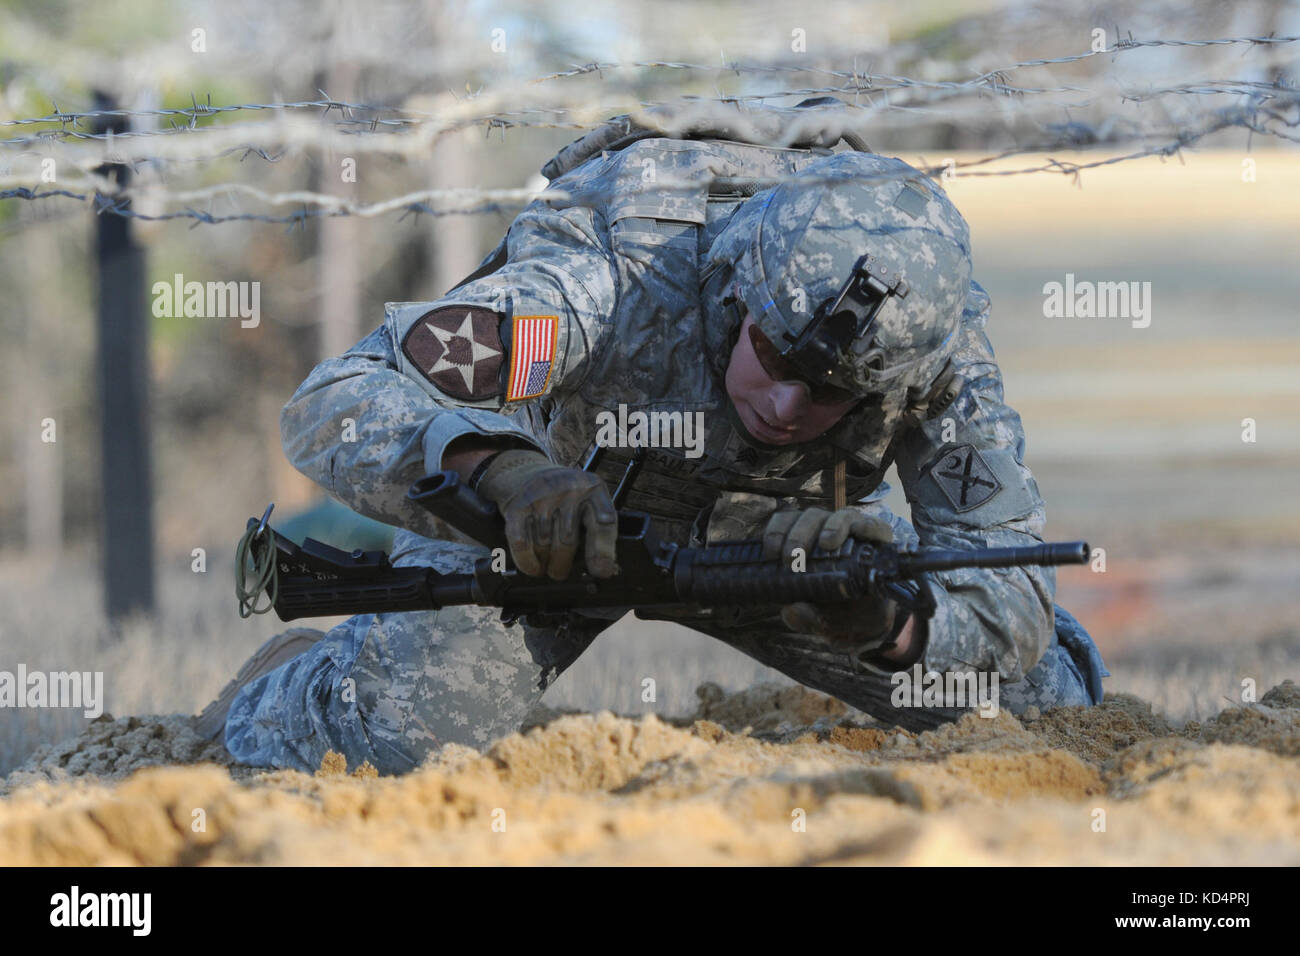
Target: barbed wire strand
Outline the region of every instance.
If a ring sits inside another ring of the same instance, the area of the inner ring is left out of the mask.
[[[173,190],[161,182],[140,181],[123,188],[102,172],[107,163],[164,170],[170,162],[204,163],[238,153],[274,163],[308,146],[329,150],[376,149],[402,156],[422,151],[439,134],[482,123],[488,128],[553,127],[588,129],[610,115],[610,105],[577,104],[485,113],[474,109],[482,95],[459,98],[440,113],[339,101],[320,90],[323,99],[274,104],[247,103],[215,106],[192,95],[190,108],[63,111],[55,103],[52,115],[0,122],[0,126],[61,125],[26,138],[0,140],[0,146],[42,145],[52,154],[60,149],[82,177],[63,178],[59,188],[44,188],[40,176],[0,169],[0,199],[62,198],[94,203],[96,212],[148,220],[193,219],[194,224],[251,221],[297,225],[314,216],[377,216],[389,213],[444,215],[504,211],[539,198],[539,191],[531,188],[424,190],[367,202],[306,190],[278,192],[240,183],[223,183],[190,190]],[[1115,90],[1122,102],[1143,103],[1166,96],[1235,95],[1247,100],[1243,105],[1214,110],[1198,126],[1157,132],[1130,121],[1044,123],[1026,112],[1015,114],[1022,124],[1032,122],[1051,137],[979,158],[922,170],[949,178],[1054,172],[1079,178],[1080,171],[1154,155],[1168,156],[1216,132],[1232,127],[1297,143],[1300,139],[1285,130],[1300,125],[1300,91],[1283,76],[1271,83],[1251,80],[1201,80],[1189,85]],[[775,64],[713,66],[660,60],[581,65],[533,79],[530,84],[630,67],[819,74],[854,81],[849,85],[750,94],[750,98],[851,92],[875,97],[899,90],[926,91],[920,101],[870,103],[859,114],[836,112],[843,131],[876,137],[881,112],[936,115],[928,106],[955,92],[1006,96],[1019,103],[1036,94],[1099,93],[1084,87],[1011,87],[1004,78],[1011,71],[1154,47],[1203,47],[1239,44],[1276,47],[1300,40],[1300,35],[1194,40],[1121,40],[1108,50],[1021,61],[958,81],[936,81],[861,72]],[[631,117],[643,123],[655,109],[654,123],[670,136],[706,119],[745,119],[735,108],[744,96],[710,98],[692,97],[668,103],[638,101]],[[1113,157],[1081,163],[1050,159],[1040,164],[1005,171],[972,168],[1017,155],[1101,145],[1120,145],[1154,138],[1163,140]],[[290,215],[277,216],[248,212],[218,215],[193,208],[152,214],[132,208],[132,200],[194,204],[239,194],[271,207],[290,205],[301,207]],[[185,117],[185,126],[102,133],[67,128],[85,121],[110,118]],[[198,119],[247,111],[276,110],[274,122],[199,126]],[[200,133],[198,148],[133,150],[133,138],[152,146]],[[799,132],[824,118],[808,110],[776,146],[788,145]],[[699,189],[700,182],[660,180],[654,188]],[[66,148],[79,139],[98,141],[92,152],[78,155]],[[285,111],[320,110],[315,122],[302,122]],[[541,198],[561,202],[573,198],[552,188]],[[48,159],[29,149],[17,155],[22,159]],[[250,133],[263,135],[262,143],[249,142]],[[1048,106],[1058,111],[1067,105],[1056,101]],[[356,113],[376,114],[358,121]],[[338,121],[326,124],[336,110]]]
[[[715,72],[820,74],[850,82],[838,85],[727,96],[730,102],[798,95],[839,92],[879,93],[897,89],[929,90],[937,92],[973,92],[1015,96],[1088,91],[1080,87],[1012,87],[1006,80],[1007,74],[1030,67],[1075,62],[1104,55],[1164,46],[1201,47],[1234,44],[1278,46],[1299,41],[1300,36],[1257,36],[1200,40],[1122,40],[1106,50],[1021,61],[961,80],[939,81],[859,71],[830,70],[804,64],[790,65],[728,63],[724,66],[659,60],[586,64],[491,91],[490,96],[511,101],[517,94],[549,79],[585,75],[633,69],[652,68]],[[154,130],[142,129],[113,134],[119,136],[156,136],[196,129],[199,118],[244,111],[285,111],[320,110],[323,117],[336,110],[349,120],[356,111],[376,114],[368,120],[354,122],[374,133],[381,127],[403,129],[447,115],[403,107],[380,106],[336,100],[321,91],[322,99],[275,103],[248,103],[214,106],[209,101],[201,105],[193,95],[191,107],[73,111],[55,110],[46,116],[0,121],[0,127],[59,123],[60,130],[42,131],[47,135],[103,140],[108,135],[67,128],[67,124],[98,118],[185,118],[185,126]],[[460,129],[465,125],[497,122],[512,113],[506,109],[456,117],[445,129]],[[461,104],[483,100],[483,91],[465,98],[453,97]],[[640,102],[642,109],[663,104],[652,102]],[[383,119],[380,114],[393,114],[401,118]],[[0,143],[25,143],[21,138]]]

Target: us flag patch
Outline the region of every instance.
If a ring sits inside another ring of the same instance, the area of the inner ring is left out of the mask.
[[[510,349],[510,365],[506,401],[514,401],[531,398],[545,393],[552,370],[558,331],[558,316],[516,316],[513,320]]]

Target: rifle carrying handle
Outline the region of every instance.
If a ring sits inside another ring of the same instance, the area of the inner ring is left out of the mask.
[[[407,497],[438,518],[487,547],[508,549],[503,519],[496,505],[482,498],[464,483],[455,471],[446,470],[425,476],[410,486]]]

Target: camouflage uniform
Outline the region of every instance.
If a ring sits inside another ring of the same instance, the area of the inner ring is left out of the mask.
[[[321,363],[288,402],[281,419],[285,451],[294,465],[360,514],[397,526],[393,562],[464,572],[487,553],[406,500],[407,486],[440,466],[447,445],[464,435],[508,437],[576,467],[595,443],[601,411],[704,413],[703,454],[688,458],[682,448],[653,447],[625,505],[652,514],[665,538],[689,545],[756,537],[779,507],[834,507],[833,476],[841,461],[848,500],[891,520],[899,542],[954,549],[1033,544],[1041,539],[1046,516],[1035,481],[1023,462],[1024,440],[1018,415],[1003,402],[1001,376],[985,332],[990,300],[979,284],[962,277],[964,305],[948,363],[927,393],[862,403],[814,442],[780,448],[751,444],[734,418],[722,379],[739,324],[722,295],[737,230],[725,228],[765,200],[725,186],[748,177],[785,178],[807,167],[865,175],[906,173],[906,164],[870,154],[769,148],[732,142],[651,138],[571,164],[551,185],[569,197],[528,205],[475,276],[433,303],[389,303],[384,323],[343,356]],[[514,729],[546,688],[613,620],[586,615],[561,628],[502,625],[494,608],[458,607],[422,613],[359,615],[336,627],[316,647],[243,688],[225,725],[227,747],[243,763],[313,769],[328,748],[391,773],[408,770],[443,742],[481,746]],[[1104,668],[1085,630],[1054,604],[1055,577],[1051,568],[946,571],[936,576],[938,603],[921,663],[924,670],[995,672],[1001,680],[1001,705],[1013,710],[1099,702]],[[901,709],[891,705],[891,668],[880,659],[855,665],[817,637],[789,632],[773,607],[715,609],[690,616],[661,615],[719,639],[794,679],[904,727],[928,728],[958,715],[951,709]],[[916,173],[905,205],[908,219],[924,230],[943,191]],[[885,512],[883,475],[895,463],[911,508],[911,524]],[[632,451],[608,447],[599,466],[611,489]]]

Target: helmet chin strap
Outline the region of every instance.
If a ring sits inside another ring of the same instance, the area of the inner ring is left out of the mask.
[[[721,301],[724,312],[730,319],[730,329],[729,336],[732,348],[738,339],[740,330],[743,325],[745,313],[738,284],[734,280],[728,281],[727,293]]]
[[[725,388],[725,377],[730,358],[738,340],[740,328],[743,324],[743,303],[738,299],[733,267],[716,264],[708,268],[702,278],[699,294],[699,309],[706,322],[706,340],[710,346],[710,365],[719,384]]]

